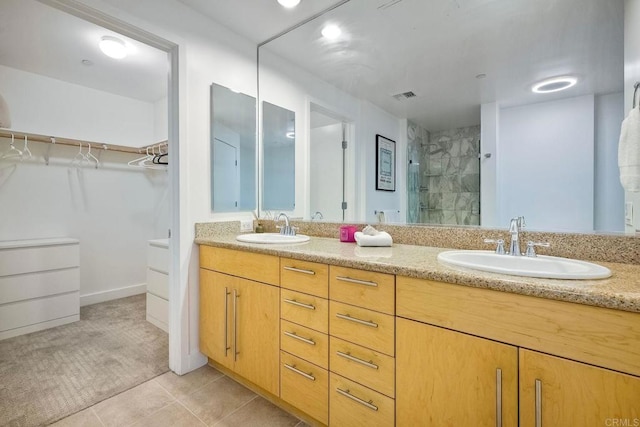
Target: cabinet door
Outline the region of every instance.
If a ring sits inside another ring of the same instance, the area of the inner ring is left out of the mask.
[[[520,408],[521,426],[525,427],[570,426],[640,426],[640,378],[528,350],[520,349]]]
[[[518,355],[516,347],[404,319],[397,318],[396,377],[396,423],[397,427],[408,426],[507,426],[517,426],[517,387],[518,373],[517,369]]]
[[[235,371],[243,377],[274,395],[279,396],[279,288],[272,286],[244,279],[237,279],[237,292],[232,297],[235,301],[233,338],[235,345]]]
[[[232,291],[236,286],[237,278],[200,268],[200,310],[199,323],[200,351],[210,358],[228,368],[233,369],[233,357],[231,345],[232,322],[231,315]]]

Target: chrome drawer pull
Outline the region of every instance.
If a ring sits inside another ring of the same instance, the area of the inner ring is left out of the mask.
[[[378,411],[378,407],[374,405],[372,400],[366,401],[355,396],[350,393],[350,390],[343,390],[339,388],[336,388],[336,391],[342,395],[349,398],[362,405],[366,407],[375,411]]]
[[[224,339],[225,357],[227,356],[228,352],[231,348],[228,344],[228,297],[230,294],[228,287],[225,287],[224,294],[225,302],[224,315],[225,319],[224,326]]]
[[[297,306],[308,309],[313,310],[317,309],[316,308],[314,305],[302,303],[295,300],[288,299],[284,299],[284,302]]]
[[[377,287],[378,285],[376,282],[360,280],[358,279],[349,278],[349,277],[336,276],[336,280],[343,281],[356,284],[359,284],[372,287]]]
[[[499,367],[496,371],[496,427],[502,427],[502,371]]]
[[[352,356],[349,352],[346,353],[339,351],[336,352],[337,355],[347,359],[363,365],[377,370],[379,366],[375,364],[370,360],[371,361],[366,361],[362,359]]]
[[[285,363],[284,366],[288,369],[310,380],[314,381],[317,379],[310,373],[306,373],[296,368],[295,365],[290,365]]]
[[[542,384],[541,380],[537,379],[535,381],[535,427],[542,427]]]
[[[286,270],[294,272],[296,272],[310,275],[314,275],[316,274],[315,271],[303,269],[296,268],[294,267],[284,266],[283,268]]]
[[[350,315],[346,314],[337,313],[336,316],[337,317],[341,319],[346,320],[357,323],[367,326],[375,328],[379,327],[378,326],[378,324],[372,321],[367,321],[352,317]]]
[[[307,344],[314,345],[317,343],[311,339],[306,338],[298,336],[296,333],[292,332],[284,331],[284,334],[290,337],[298,340],[303,342]]]

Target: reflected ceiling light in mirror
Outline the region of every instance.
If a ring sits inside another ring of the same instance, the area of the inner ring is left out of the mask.
[[[577,78],[572,76],[563,76],[561,77],[557,77],[546,79],[533,85],[531,90],[535,93],[549,93],[561,91],[569,88],[573,86],[577,83]]]
[[[292,8],[296,6],[300,3],[300,0],[277,0],[280,5],[286,8]]]
[[[294,139],[295,137],[295,133],[293,132],[287,132],[285,135],[286,137],[290,139]]]
[[[327,24],[322,30],[321,32],[322,36],[326,38],[326,39],[333,40],[339,37],[342,33],[341,29],[336,25],[334,24]]]
[[[124,41],[118,38],[110,36],[103,36],[100,41],[99,46],[102,52],[106,55],[112,58],[117,59],[121,59],[127,56],[127,48]]]

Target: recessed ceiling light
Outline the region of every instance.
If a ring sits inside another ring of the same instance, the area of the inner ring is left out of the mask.
[[[279,4],[286,8],[292,8],[296,6],[300,3],[300,0],[277,0]]]
[[[117,59],[121,59],[127,56],[127,49],[125,43],[120,39],[115,37],[109,36],[103,36],[100,42],[99,46],[102,52],[106,55],[112,58]]]
[[[482,73],[475,75],[476,80],[477,79],[484,79],[488,76],[486,74]]]
[[[331,40],[335,39],[341,35],[341,29],[336,25],[332,24],[328,24],[323,28],[321,32],[322,36],[326,38]]]
[[[531,90],[535,93],[550,93],[559,91],[567,89],[573,86],[577,83],[577,78],[570,76],[563,76],[561,77],[557,77],[544,80],[533,85]]]

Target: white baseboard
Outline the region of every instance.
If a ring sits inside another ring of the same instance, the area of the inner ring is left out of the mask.
[[[143,284],[134,285],[90,294],[80,295],[80,307],[84,306],[126,297],[146,293],[146,283],[141,283]]]

